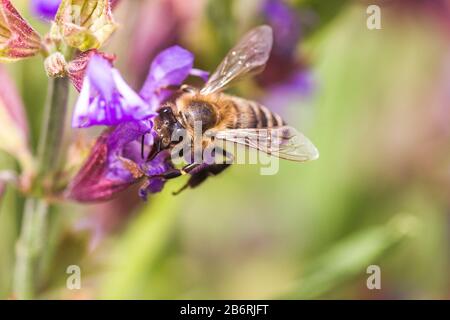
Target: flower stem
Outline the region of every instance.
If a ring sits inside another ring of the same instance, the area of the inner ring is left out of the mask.
[[[53,178],[59,167],[62,155],[62,145],[67,108],[68,94],[69,87],[67,78],[50,78],[49,83],[47,100],[44,112],[44,116],[38,148],[38,172],[35,187],[37,197],[31,197],[26,199],[23,213],[21,230],[16,249],[16,259],[14,281],[14,287],[15,297],[19,299],[33,299],[35,295],[37,280],[39,273],[40,258],[45,247],[48,224],[49,203],[45,198],[46,193],[53,191]]]
[[[38,171],[42,179],[51,178],[51,174],[56,172],[61,161],[61,150],[67,110],[67,106],[69,85],[68,78],[51,78],[49,82],[48,95],[46,104],[38,149]]]
[[[32,198],[28,198],[25,203],[24,211],[22,219],[22,227],[20,237],[16,246],[16,260],[14,280],[14,286],[15,298],[20,299],[33,299],[35,293],[36,277],[38,273],[39,258],[45,242],[45,235],[47,230],[48,208],[48,204],[43,200]]]

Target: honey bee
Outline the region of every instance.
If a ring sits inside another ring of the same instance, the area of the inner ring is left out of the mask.
[[[202,149],[206,148],[218,140],[241,144],[280,158],[300,162],[317,159],[319,154],[315,146],[303,135],[293,128],[288,126],[281,116],[271,111],[266,107],[256,102],[223,93],[222,91],[242,78],[261,72],[264,68],[269,57],[273,41],[272,29],[268,25],[263,25],[250,30],[229,52],[202,89],[185,86],[181,87],[181,94],[173,101],[162,106],[154,120],[154,128],[157,133],[153,148],[147,157],[149,161],[162,150],[173,148],[180,141],[172,141],[173,134],[178,130],[186,130],[190,139],[194,139],[194,130],[196,122],[201,124],[202,140]],[[203,182],[208,176],[217,175],[228,167],[229,163],[190,163],[182,169],[174,169],[161,176],[166,179],[174,178],[190,172],[191,177],[183,190],[188,187],[194,188]]]

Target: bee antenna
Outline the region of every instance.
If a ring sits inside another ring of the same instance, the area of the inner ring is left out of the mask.
[[[144,145],[145,139],[145,135],[146,134],[142,135],[141,140],[141,159],[142,159],[146,158],[144,156]]]

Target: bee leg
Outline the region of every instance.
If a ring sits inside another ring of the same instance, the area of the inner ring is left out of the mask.
[[[189,187],[189,183],[186,183],[185,185],[178,190],[171,193],[175,196],[178,195]]]
[[[172,169],[167,171],[160,175],[152,176],[155,177],[161,178],[167,180],[168,180],[176,178],[189,173],[198,167],[202,165],[201,164],[193,163],[187,165],[181,169]]]
[[[216,176],[221,173],[231,165],[229,164],[204,164],[196,168],[195,172],[192,172],[190,178],[186,184],[182,188],[175,192],[173,192],[173,195],[177,195],[188,188],[195,188],[204,182],[207,178],[212,176]]]

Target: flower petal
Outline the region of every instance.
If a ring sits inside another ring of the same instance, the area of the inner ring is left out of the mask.
[[[112,126],[131,121],[140,120],[155,116],[156,114],[141,97],[134,92],[126,83],[122,78],[117,70],[112,68],[108,61],[98,55],[94,55],[90,61],[81,92],[75,108],[72,122],[72,126],[81,128],[96,125],[107,125]]]
[[[75,59],[68,63],[66,70],[70,79],[72,83],[78,91],[81,91],[82,86],[84,77],[89,63],[91,59],[94,55],[99,55],[106,59],[112,65],[116,58],[115,55],[113,55],[98,51],[95,49],[93,49],[88,51],[79,53],[75,58]]]
[[[141,143],[140,138],[150,132],[153,126],[152,120],[141,121],[129,122],[116,127],[111,133],[107,141],[109,152],[108,160],[109,164],[109,168],[107,176],[114,179],[120,179],[128,181],[133,180],[132,174],[130,172],[123,164],[122,157],[133,161],[139,164],[140,161],[144,161],[141,157],[140,150],[141,152]]]
[[[156,56],[151,65],[148,76],[140,92],[140,94],[146,102],[152,102],[156,94],[161,102],[171,94],[166,91],[160,91],[160,89],[168,86],[181,85],[183,82],[189,75],[193,67],[194,57],[192,53],[179,46],[173,46],[163,51]]]
[[[139,191],[139,195],[145,202],[147,199],[149,194],[153,194],[162,191],[166,181],[158,176],[163,174],[169,170],[174,168],[173,164],[170,158],[170,152],[165,151],[160,153],[151,161],[141,165],[141,169],[145,172],[147,178],[145,183],[141,187]]]
[[[82,202],[87,202],[104,201],[110,199],[119,192],[124,190],[134,182],[131,181],[116,179],[109,179],[105,177],[105,172],[107,169],[109,151],[107,142],[110,131],[109,129],[99,137],[92,150],[90,155],[85,163],[68,187],[65,194],[66,198]]]
[[[73,113],[72,123],[72,127],[77,128],[85,127],[89,123],[89,119],[87,119],[89,113],[90,103],[90,94],[91,88],[90,90],[91,85],[87,77],[86,77],[81,91],[75,106]]]
[[[104,59],[98,55],[94,55],[91,60],[88,66],[87,74],[88,80],[91,84],[93,88],[97,90],[101,96],[110,101],[113,97],[115,87],[114,80],[112,72],[112,68],[108,61]]]
[[[148,195],[160,192],[163,188],[165,184],[165,180],[164,180],[160,178],[149,178],[141,187],[139,190],[139,196],[143,199],[141,200],[147,201],[148,199]]]
[[[200,77],[203,81],[207,82],[209,78],[210,73],[206,71],[199,69],[193,68],[190,73],[190,75],[198,77]]]

